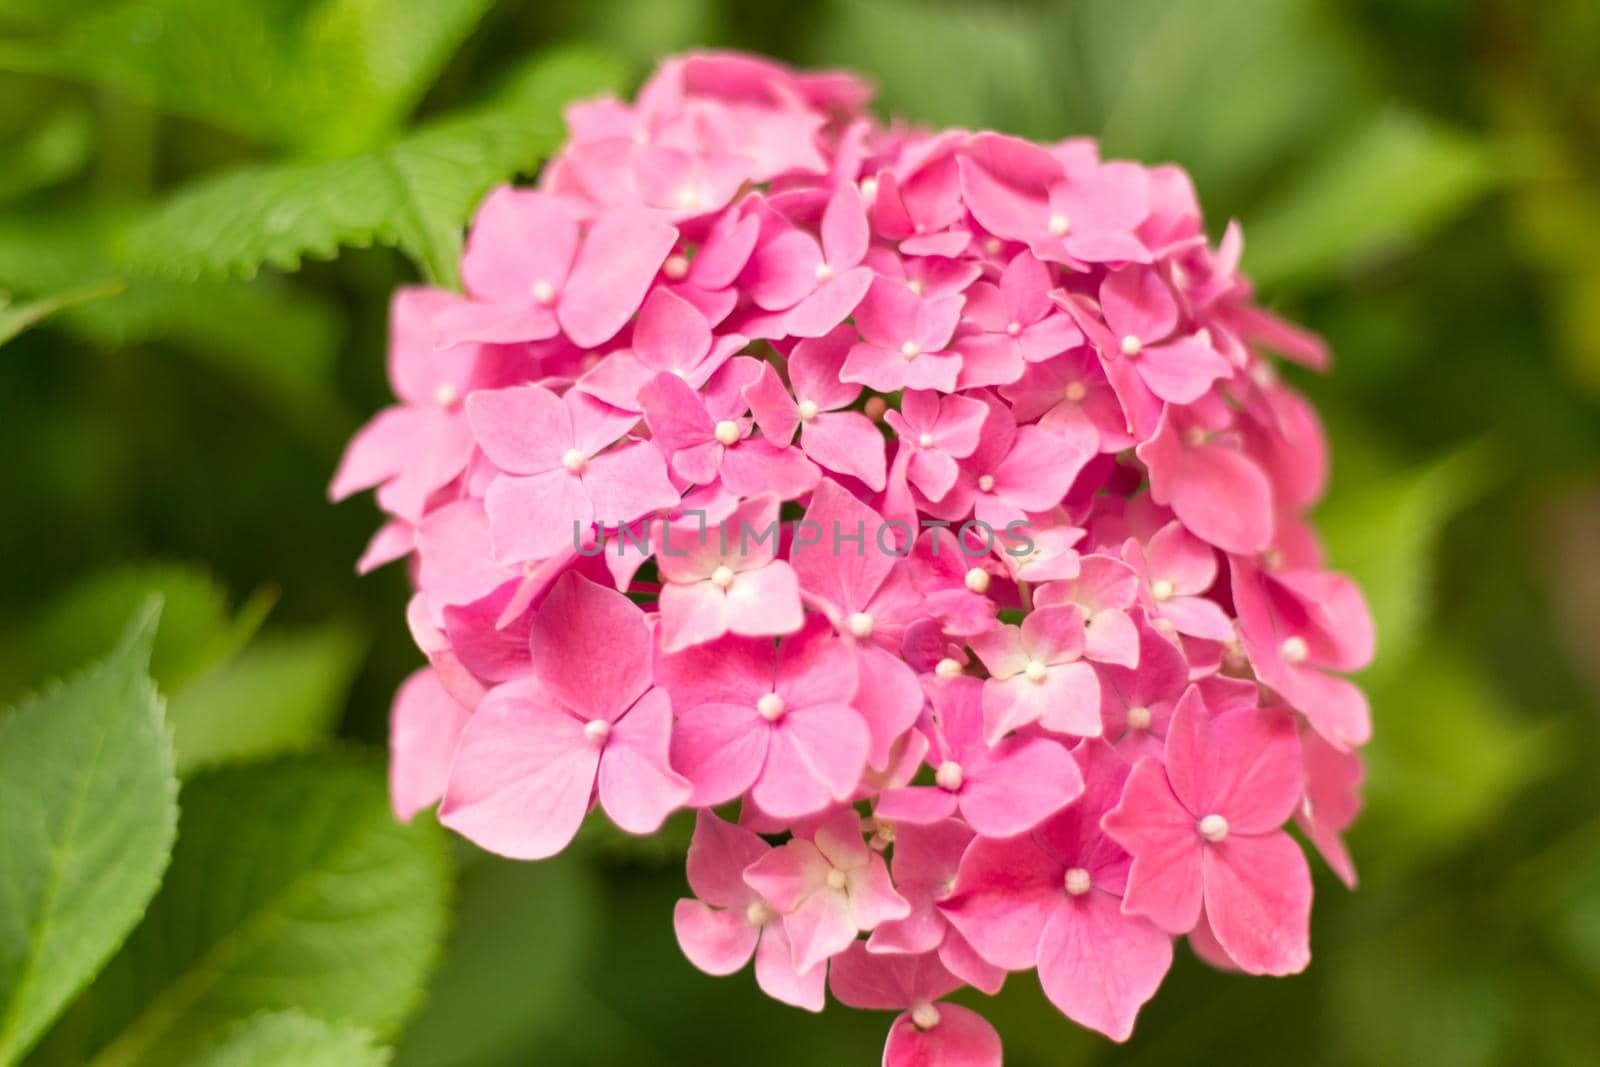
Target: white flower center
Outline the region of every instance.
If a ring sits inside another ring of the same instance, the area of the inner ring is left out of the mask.
[[[992,236],[984,239],[982,246],[986,254],[990,256],[997,256],[1003,248],[1003,242],[997,238]]]
[[[850,632],[859,637],[872,637],[872,616],[863,611],[859,611],[850,617]]]
[[[908,289],[914,294],[919,296],[923,295],[925,289],[924,282],[919,279],[909,279],[906,283]]]
[[[1151,710],[1146,706],[1141,705],[1127,709],[1127,725],[1130,730],[1143,731],[1150,727],[1152,716]]]
[[[924,1000],[916,1003],[910,1011],[912,1022],[919,1030],[926,1031],[935,1027],[940,1023],[941,1017],[937,1007],[930,1002]]]
[[[951,678],[960,676],[963,672],[963,666],[957,659],[946,657],[938,661],[934,669],[935,676],[942,678]]]
[[[953,792],[961,788],[964,779],[962,766],[954,761],[946,760],[940,764],[936,771],[935,780],[937,785],[942,789]]]
[[[1013,320],[1006,325],[1006,333],[1014,338],[1022,332],[1022,326],[1020,322]]]
[[[1058,237],[1066,236],[1070,229],[1070,220],[1066,215],[1057,213],[1050,216],[1047,226],[1049,233]]]
[[[765,719],[770,722],[774,722],[781,718],[786,709],[784,699],[775,692],[769,692],[758,699],[757,706],[757,711]]]
[[[611,724],[604,720],[591,720],[585,724],[584,731],[585,737],[591,744],[600,745],[606,741],[611,731]]]
[[[833,277],[833,268],[826,262],[819,262],[815,269],[814,273],[817,280],[822,281],[827,281]]]
[[[1283,641],[1280,647],[1280,655],[1285,662],[1294,665],[1302,663],[1307,659],[1309,652],[1308,644],[1301,636],[1291,636]]]
[[[900,347],[900,352],[905,359],[914,359],[922,353],[920,347],[916,342],[907,340]]]
[[[1064,885],[1067,893],[1073,896],[1081,896],[1087,893],[1091,887],[1091,880],[1089,872],[1085,869],[1080,867],[1075,867],[1067,870],[1064,879]]]
[[[434,400],[439,407],[448,407],[456,401],[459,395],[457,389],[453,384],[447,382],[439,384],[434,393]]]
[[[555,290],[552,284],[544,280],[537,280],[530,287],[530,292],[535,301],[544,305],[548,305],[553,302],[555,295]]]
[[[797,406],[799,418],[804,422],[809,422],[815,419],[819,413],[819,407],[815,401],[807,399],[799,401]]]
[[[663,273],[668,279],[676,281],[681,280],[687,275],[690,263],[687,257],[682,254],[673,254],[667,258],[662,268]]]
[[[995,485],[995,477],[991,474],[983,474],[977,480],[977,484],[980,491],[987,492],[992,491]]]
[[[735,580],[735,573],[732,568],[723,563],[715,568],[710,577],[710,581],[719,588],[728,589]]]
[[[980,567],[975,567],[968,570],[964,577],[964,585],[971,592],[978,594],[984,594],[989,587],[991,578],[990,573]]]
[[[1219,843],[1226,839],[1229,832],[1229,827],[1225,818],[1219,814],[1213,813],[1205,816],[1198,822],[1198,829],[1201,836],[1210,843]]]
[[[1175,588],[1171,581],[1164,579],[1157,579],[1151,583],[1151,592],[1154,599],[1158,601],[1167,601],[1175,594]]]
[[[834,891],[842,891],[848,886],[848,879],[845,872],[836,868],[830,868],[825,879],[827,887]]]
[[[1048,667],[1043,661],[1036,659],[1030,659],[1027,663],[1023,673],[1031,681],[1037,684],[1044,682],[1048,675]]]
[[[1120,342],[1120,350],[1123,355],[1130,358],[1138,356],[1142,352],[1143,344],[1140,338],[1131,334],[1123,337]]]
[[[714,430],[714,436],[719,443],[725,446],[732,446],[740,440],[740,429],[737,423],[732,420],[723,420],[716,423]]]
[[[918,442],[919,446],[923,448],[929,448],[933,447],[935,440],[934,435],[930,432],[924,432],[919,435]]]
[[[761,900],[754,900],[747,906],[745,914],[746,920],[751,926],[758,927],[764,926],[773,916],[772,909]]]
[[[582,474],[587,468],[587,458],[581,450],[574,448],[568,450],[563,454],[561,462],[565,469],[574,474]]]
[[[1088,391],[1086,385],[1080,381],[1072,381],[1065,386],[1064,393],[1065,398],[1070,402],[1075,403],[1081,402],[1086,396]]]
[[[878,192],[878,180],[874,177],[868,177],[861,180],[859,187],[863,199],[869,202],[874,200]]]

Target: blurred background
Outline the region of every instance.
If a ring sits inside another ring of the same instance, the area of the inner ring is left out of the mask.
[[[169,597],[156,673],[170,699],[181,767],[335,738],[380,747],[392,690],[421,661],[404,628],[405,575],[395,567],[358,580],[352,566],[379,517],[367,498],[333,508],[323,494],[347,435],[389,399],[382,366],[387,296],[424,270],[445,278],[465,213],[484,189],[548,151],[560,100],[607,86],[630,93],[661,54],[696,46],[743,47],[806,65],[852,66],[879,84],[879,109],[924,124],[990,127],[1041,138],[1095,133],[1109,155],[1182,163],[1194,175],[1214,234],[1238,217],[1263,299],[1330,338],[1337,360],[1329,378],[1296,377],[1322,410],[1335,446],[1335,485],[1318,515],[1335,563],[1364,582],[1379,624],[1381,656],[1364,678],[1376,709],[1365,813],[1351,837],[1362,886],[1351,894],[1319,868],[1311,970],[1287,981],[1216,975],[1185,952],[1124,1048],[1060,1019],[1024,974],[987,1006],[1015,1066],[1120,1063],[1594,1064],[1600,1043],[1600,255],[1600,7],[1591,0],[1087,0],[1077,3],[893,0],[776,4],[705,0],[0,0],[0,701],[103,652],[146,588]],[[832,1006],[821,1021],[760,998],[749,975],[711,980],[681,959],[670,926],[688,826],[675,821],[658,841],[632,842],[592,821],[573,851],[544,865],[509,865],[452,844],[456,888],[441,960],[408,1024],[389,1019],[400,1067],[875,1063],[888,1020]],[[400,222],[405,194],[396,176],[425,204]]]

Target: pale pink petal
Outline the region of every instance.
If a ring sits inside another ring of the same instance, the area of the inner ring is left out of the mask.
[[[1202,904],[1202,844],[1195,817],[1179,803],[1167,781],[1166,772],[1158,761],[1146,756],[1137,763],[1129,777],[1120,803],[1101,820],[1107,834],[1134,856],[1123,904],[1126,911],[1147,916],[1158,926],[1172,934],[1187,933],[1198,921]]]
[[[552,698],[586,718],[617,719],[642,696],[651,683],[651,641],[644,613],[623,594],[570,572],[557,581],[537,611],[529,636],[529,646],[541,683]]]
[[[657,830],[669,814],[688,801],[691,791],[689,781],[669,767],[669,745],[672,728],[672,707],[664,689],[652,688],[613,726],[600,759],[597,788],[602,808],[617,826],[628,833],[649,834]]]
[[[623,209],[603,214],[587,233],[557,307],[558,317],[567,336],[580,347],[593,348],[612,338],[638,309],[653,279],[677,240],[677,230],[644,211]]]
[[[971,777],[960,793],[960,811],[975,831],[986,837],[1007,837],[1027,831],[1043,819],[1076,799],[1083,792],[1083,781],[1077,765],[1064,746],[1043,738],[1003,740],[994,750],[992,762]]]
[[[588,809],[601,751],[585,737],[583,723],[566,712],[522,700],[489,700],[480,705],[462,732],[440,810],[439,821],[487,850],[516,859],[543,859],[562,851],[575,835]]]
[[[389,781],[391,802],[398,818],[408,822],[417,812],[438,802],[443,795],[457,741],[469,717],[469,711],[447,692],[431,669],[423,668],[410,675],[396,693],[390,717],[389,747],[390,751]]]
[[[808,1011],[819,1012],[824,1009],[827,964],[819,964],[803,974],[794,967],[792,948],[781,922],[773,920],[762,929],[756,953],[755,973],[759,989],[780,1002]]]
[[[674,928],[680,948],[692,964],[706,973],[718,976],[732,975],[748,963],[756,949],[760,928],[749,923],[744,908],[713,908],[699,900],[679,899],[674,908]]]

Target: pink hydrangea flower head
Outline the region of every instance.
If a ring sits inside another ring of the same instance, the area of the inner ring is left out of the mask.
[[[1068,1019],[1122,1041],[1167,973],[1176,936],[1215,966],[1256,974],[1291,974],[1309,962],[1310,873],[1290,821],[1343,882],[1356,882],[1345,834],[1357,816],[1372,709],[1354,679],[1375,651],[1370,616],[1356,584],[1326,568],[1308,514],[1326,485],[1330,454],[1312,404],[1273,370],[1277,356],[1324,369],[1322,342],[1262,309],[1240,267],[1243,228],[1231,222],[1212,245],[1195,190],[1180,167],[1106,159],[1087,138],[1046,145],[991,132],[921,129],[872,117],[863,80],[722,51],[667,58],[634,98],[576,102],[567,113],[569,137],[531,187],[494,189],[473,218],[461,263],[462,292],[407,286],[393,300],[388,368],[396,400],[354,437],[331,481],[335,500],[371,487],[385,519],[357,566],[406,561],[413,589],[405,621],[427,664],[400,687],[391,713],[391,794],[401,819],[436,804],[443,824],[495,853],[534,860],[565,849],[595,806],[624,831],[645,835],[686,807],[696,822],[674,929],[691,964],[723,976],[750,964],[767,995],[812,1012],[827,1001],[895,1013],[883,1061],[893,1067],[988,1067],[1001,1061],[997,1031],[948,996],[964,986],[992,996],[1012,971],[1036,970],[1046,996]]]

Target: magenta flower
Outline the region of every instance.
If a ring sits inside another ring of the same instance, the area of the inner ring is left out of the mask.
[[[846,319],[866,295],[873,282],[873,272],[862,265],[870,243],[865,207],[854,184],[843,184],[829,199],[821,221],[821,244],[801,229],[791,229],[763,245],[750,264],[750,295],[758,306],[770,310],[786,310],[782,326],[787,334],[808,338],[824,336]]]
[[[691,795],[691,785],[668,764],[673,707],[665,691],[651,684],[650,634],[643,613],[622,595],[569,573],[555,585],[536,613],[529,637],[533,669],[525,682],[511,683],[488,694],[462,729],[440,811],[440,821],[492,851],[533,860],[556,854],[572,840],[594,796],[618,827],[635,834],[650,833]]]
[[[784,820],[814,814],[853,795],[864,771],[870,742],[866,722],[852,704],[860,682],[855,657],[819,618],[804,631],[781,641],[730,639],[663,656],[656,671],[679,711],[672,744],[672,763],[693,785],[692,804],[700,808],[724,803],[748,792],[764,813]]]
[[[1174,934],[1188,933],[1199,923],[1202,905],[1218,942],[1240,969],[1253,974],[1292,974],[1304,968],[1309,960],[1310,873],[1302,851],[1281,828],[1300,801],[1301,753],[1293,721],[1283,712],[1251,709],[1228,712],[1213,719],[1197,689],[1190,689],[1176,707],[1166,740],[1165,764],[1146,756],[1135,765],[1119,804],[1101,820],[1106,832],[1132,855],[1124,907]]]
[[[935,770],[935,785],[885,790],[881,795],[874,814],[891,821],[929,824],[948,818],[958,812],[971,828],[986,838],[1010,837],[1029,830],[1042,819],[1075,800],[1084,787],[1078,769],[1065,747],[1044,737],[1008,737],[991,746],[984,738],[986,684],[973,677],[951,679],[932,689],[933,717],[929,732],[932,736],[926,760]]]
[[[939,1001],[964,984],[932,955],[874,955],[855,942],[834,961],[829,978],[829,988],[841,1003],[860,1009],[900,1012],[891,1027],[883,1055],[883,1067],[1001,1067],[1001,1040],[991,1024],[966,1007]]]
[[[863,414],[849,409],[861,393],[860,387],[842,382],[839,373],[856,335],[849,326],[839,326],[823,336],[798,342],[788,356],[790,385],[786,387],[770,364],[763,367],[762,378],[744,390],[753,414],[765,437],[776,445],[788,446],[798,428],[800,448],[819,466],[836,474],[857,478],[875,492],[884,489],[886,468],[884,439],[875,425]]]
[[[750,499],[734,510],[720,525],[704,529],[681,523],[667,526],[664,543],[656,546],[657,567],[664,582],[658,597],[664,651],[672,652],[710,641],[729,633],[751,636],[795,633],[804,623],[797,576],[789,563],[776,558],[778,505],[776,496],[768,495]]]
[[[982,684],[983,736],[991,746],[1012,731],[1038,721],[1046,730],[1074,736],[1097,737],[1102,733],[1099,680],[1093,667],[1082,659],[1085,647],[1085,615],[1075,606],[1039,608],[1027,615],[1020,626],[1003,625],[972,639],[970,643],[991,676]]]
[[[943,392],[953,392],[963,363],[960,354],[947,349],[960,318],[964,298],[955,295],[926,300],[908,287],[879,277],[872,284],[854,317],[863,340],[850,349],[840,374],[845,381],[862,383],[883,393],[904,389],[936,389]]]
[[[908,902],[895,891],[883,858],[870,850],[862,840],[858,817],[846,807],[829,816],[808,836],[796,836],[746,868],[743,880],[780,914],[791,945],[795,969],[803,974],[846,949],[860,932],[870,931],[883,922],[904,918],[911,912]]]
[[[575,391],[561,396],[535,385],[473,393],[467,404],[468,419],[479,448],[501,473],[491,481],[483,497],[497,559],[507,562],[545,559],[573,546],[576,533],[586,532],[592,524],[621,524],[679,502],[659,452],[644,441],[611,448],[637,420]]]
[[[811,1011],[823,1010],[827,967],[821,964],[802,974],[794,968],[791,949],[780,918],[743,879],[743,871],[771,852],[771,846],[755,833],[721,820],[703,808],[697,815],[696,827],[687,857],[687,878],[696,899],[679,899],[674,911],[674,925],[680,947],[688,959],[705,973],[721,976],[736,973],[755,956],[755,976],[760,989],[776,1000]]]
[[[514,342],[540,340],[563,333],[578,346],[592,347],[611,339],[638,309],[652,280],[678,237],[676,229],[643,212],[623,210],[597,218],[580,240],[580,224],[567,205],[547,194],[501,187],[488,196],[475,219],[462,263],[462,278],[475,303],[454,308],[440,316],[435,326],[444,342],[481,341]]]
[[[1100,829],[1101,817],[1119,800],[1130,767],[1105,742],[1090,740],[1077,749],[1087,787],[1081,801],[1027,834],[1003,840],[982,839],[966,853],[951,898],[941,906],[948,918],[986,959],[1011,971],[1036,967],[1046,996],[1068,1017],[1117,1041],[1127,1040],[1140,1007],[1154,995],[1172,962],[1171,938],[1145,917],[1126,913],[1122,900],[1129,873],[1129,855]]]
[[[1087,138],[1040,144],[1002,135],[878,122],[861,79],[720,51],[667,58],[633,101],[607,97],[568,108],[569,137],[528,189],[495,189],[474,218],[461,265],[465,293],[409,286],[394,299],[388,369],[397,400],[354,437],[331,482],[335,499],[372,487],[383,519],[358,568],[404,560],[413,591],[405,621],[426,663],[396,694],[391,723],[391,799],[401,819],[437,803],[443,824],[508,857],[546,857],[566,847],[595,803],[624,831],[648,834],[681,805],[698,819],[674,926],[688,959],[715,975],[753,964],[758,985],[772,997],[815,1012],[826,998],[897,1013],[884,1056],[893,1067],[987,1067],[1001,1058],[994,1029],[945,997],[963,985],[993,995],[1011,970],[1037,968],[1046,996],[1069,1018],[1121,1041],[1167,971],[1175,935],[1214,967],[1280,975],[1307,963],[1310,886],[1306,859],[1283,829],[1290,818],[1348,885],[1356,876],[1343,836],[1357,814],[1371,710],[1352,679],[1373,656],[1373,627],[1359,589],[1325,567],[1309,515],[1327,483],[1330,453],[1313,405],[1275,370],[1277,356],[1322,370],[1325,346],[1257,305],[1234,224],[1212,245],[1195,190],[1181,168],[1103,159]],[[710,810],[737,803],[736,825]]]

